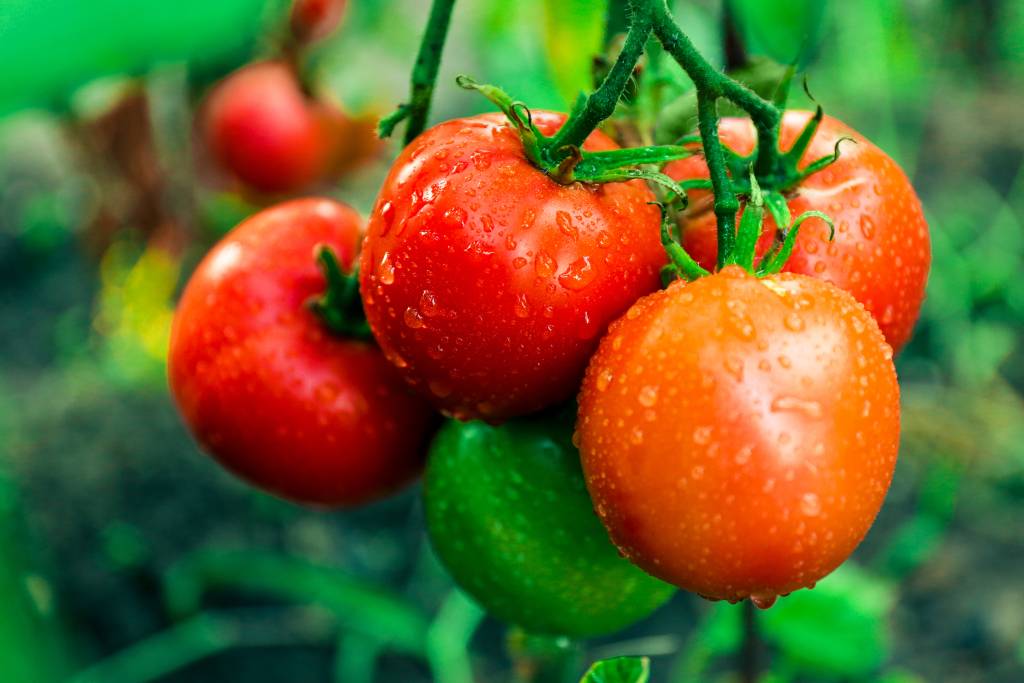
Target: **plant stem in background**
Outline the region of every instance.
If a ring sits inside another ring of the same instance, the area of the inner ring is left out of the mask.
[[[758,659],[758,640],[756,618],[757,609],[751,600],[743,600],[743,630],[741,660],[741,674],[743,683],[757,683],[759,664]]]
[[[405,145],[409,143],[424,130],[429,111],[452,12],[456,0],[433,0],[428,21],[413,70],[411,80],[410,101],[402,105],[394,112],[381,120],[378,130],[381,137],[389,137],[397,124],[403,120],[408,119],[404,140]]]

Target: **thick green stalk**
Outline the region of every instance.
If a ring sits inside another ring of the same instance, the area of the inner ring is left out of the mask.
[[[578,115],[571,117],[561,129],[553,136],[550,148],[556,152],[567,146],[581,147],[585,139],[599,124],[613,113],[617,103],[625,88],[636,64],[642,54],[651,31],[650,17],[648,13],[639,13],[634,15],[621,53],[601,85],[588,97],[584,106]]]
[[[409,118],[404,139],[406,145],[424,130],[428,115],[452,12],[456,0],[433,0],[428,21],[411,78],[410,101],[382,120],[379,125],[379,133],[382,138],[390,136],[396,125],[404,119]]]

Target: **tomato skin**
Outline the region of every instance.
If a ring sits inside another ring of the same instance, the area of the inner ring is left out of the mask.
[[[303,199],[284,203],[263,211],[243,222],[210,251],[194,272],[180,300],[172,330],[169,357],[169,385],[187,425],[203,447],[225,467],[260,488],[298,502],[324,506],[353,505],[388,495],[412,479],[420,468],[433,421],[428,405],[411,395],[377,348],[368,342],[333,337],[307,307],[307,300],[322,293],[326,285],[313,257],[317,244],[332,246],[341,264],[350,266],[355,257],[362,221],[351,208],[329,199]]]
[[[645,574],[619,555],[595,514],[584,484],[577,452],[571,443],[572,421],[545,416],[515,420],[496,427],[480,422],[446,422],[432,446],[424,479],[424,498],[427,526],[435,550],[456,581],[492,614],[531,632],[581,637],[612,633],[648,615],[674,592],[674,588]]]
[[[659,287],[658,270],[665,260],[659,237],[659,213],[650,190],[640,182],[562,186],[528,163],[518,136],[499,113],[445,122],[427,131],[402,152],[392,168],[371,215],[361,263],[361,283],[368,320],[379,343],[407,380],[441,409],[460,419],[480,417],[494,422],[532,412],[571,397],[604,327],[639,297]],[[532,119],[543,133],[552,134],[564,120],[564,115],[535,111]],[[615,144],[601,133],[589,136],[585,149],[613,149]]]
[[[784,273],[759,280],[735,266],[688,284],[679,282],[638,302],[623,318],[613,324],[588,369],[581,392],[577,434],[585,476],[597,510],[619,548],[644,570],[683,588],[716,599],[770,598],[812,585],[842,563],[865,536],[881,506],[895,466],[899,435],[899,390],[889,348],[872,317],[849,294],[819,279]]]
[[[321,178],[334,162],[338,131],[344,121],[342,115],[332,108],[307,99],[292,71],[283,62],[267,61],[248,65],[228,76],[214,88],[207,101],[201,122],[206,146],[220,165],[248,186],[261,193],[286,193],[304,189]]]
[[[835,221],[835,239],[830,243],[828,226],[814,219],[801,226],[792,256],[783,270],[824,279],[853,294],[874,316],[890,345],[898,352],[910,338],[923,300],[931,258],[930,237],[921,204],[907,177],[891,157],[838,120],[825,115],[799,166],[832,153],[839,138],[851,137],[856,143],[842,142],[839,161],[804,180],[788,198],[788,204],[794,217],[807,210],[822,210]],[[693,204],[681,223],[684,247],[707,269],[715,265],[717,250],[716,226],[708,192],[693,193]],[[722,118],[720,125],[721,142],[741,154],[751,153],[757,141],[753,125],[748,118]],[[780,149],[788,150],[811,117],[811,111],[787,111],[780,127]],[[666,165],[664,170],[671,178],[707,178],[709,173],[702,157],[692,157]],[[770,247],[777,226],[768,213],[757,254],[762,255]]]

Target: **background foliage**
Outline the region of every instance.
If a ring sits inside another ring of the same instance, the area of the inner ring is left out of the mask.
[[[168,681],[425,681],[506,680],[511,672],[501,629],[451,586],[426,545],[415,490],[364,511],[311,513],[238,485],[197,451],[178,421],[164,387],[163,358],[175,293],[207,245],[256,206],[196,172],[191,116],[208,83],[266,48],[283,15],[282,0],[148,3],[125,0],[5,0],[0,9],[0,434],[0,681],[136,681],[148,677]],[[904,435],[897,477],[879,522],[853,560],[813,590],[800,592],[759,616],[772,667],[766,681],[1018,681],[1024,678],[1024,277],[1024,4],[1013,0],[735,1],[737,22],[751,52],[806,65],[815,99],[887,150],[905,167],[923,198],[933,234],[934,264],[921,326],[897,364],[903,381]],[[533,106],[559,108],[587,82],[590,63],[565,46],[601,44],[600,2],[460,0],[442,69],[433,120],[485,110],[486,101],[453,86],[457,72],[498,84]],[[317,84],[355,112],[383,113],[402,99],[427,6],[418,0],[353,0],[343,29],[316,54]],[[741,634],[737,609],[681,594],[651,618],[623,634],[586,645],[584,660],[632,653],[651,655],[653,681],[729,680]],[[722,60],[720,1],[679,0],[677,17],[706,55]],[[323,191],[368,211],[394,145],[375,162]]]

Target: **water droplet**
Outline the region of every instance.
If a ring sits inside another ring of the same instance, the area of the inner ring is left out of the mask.
[[[478,150],[471,155],[471,161],[477,170],[485,170],[490,167],[491,161],[491,155],[488,151]]]
[[[764,610],[771,608],[775,603],[778,596],[773,595],[751,594],[750,599],[754,606],[759,609]]]
[[[707,426],[701,426],[694,430],[693,437],[694,442],[699,445],[705,445],[709,443],[711,436],[711,427]]]
[[[793,331],[800,331],[804,329],[804,323],[802,317],[794,312],[787,315],[784,320],[784,325],[789,329]]]
[[[518,270],[527,265],[528,262],[527,259],[521,256],[516,256],[512,261],[512,265],[514,269]]]
[[[377,270],[377,277],[380,282],[385,285],[389,285],[394,282],[395,274],[394,264],[391,263],[389,252],[385,252],[382,257]]]
[[[890,304],[885,307],[885,308],[881,317],[881,323],[887,325],[892,323],[894,319],[894,307]]]
[[[548,278],[554,275],[557,267],[556,261],[546,251],[541,251],[536,254],[534,265],[537,276],[541,278]]]
[[[742,381],[743,377],[743,360],[736,356],[730,356],[725,360],[724,369],[738,381]]]
[[[419,308],[423,316],[428,317],[434,317],[439,311],[435,295],[428,290],[424,290],[421,295],[420,299]]]
[[[386,236],[392,227],[394,219],[394,207],[390,201],[385,201],[380,207],[379,211],[380,227],[380,231],[379,236],[382,237]]]
[[[601,248],[606,248],[610,246],[611,242],[611,237],[607,231],[602,230],[598,232],[597,237],[597,245]]]
[[[529,303],[525,293],[520,292],[516,295],[515,304],[515,315],[519,318],[526,318],[529,316],[531,311]]]
[[[657,403],[658,395],[658,388],[655,386],[648,385],[643,387],[638,395],[638,400],[640,404],[646,407],[652,407]]]
[[[821,404],[816,401],[810,400],[806,400],[790,396],[782,396],[774,398],[770,406],[771,412],[798,412],[806,416],[815,419],[822,418],[823,412]]]
[[[631,432],[630,439],[632,444],[637,445],[642,445],[644,436],[642,429],[639,427],[635,427]]]
[[[418,310],[413,307],[407,307],[404,313],[404,321],[407,326],[412,329],[418,329],[423,328],[425,324],[422,316]]]
[[[865,239],[872,240],[875,234],[875,226],[872,218],[867,214],[863,214],[860,219],[859,224],[861,232]]]
[[[821,510],[821,506],[819,498],[815,493],[807,493],[802,496],[800,503],[800,508],[803,513],[808,516],[817,516]]]
[[[694,480],[698,480],[702,478],[705,471],[703,466],[698,465],[693,467],[691,471],[691,478]]]
[[[589,256],[583,256],[570,264],[563,273],[559,275],[558,280],[561,285],[566,288],[571,290],[578,291],[584,289],[593,281],[596,276],[596,272],[592,267]]]
[[[747,444],[740,449],[736,454],[734,458],[737,465],[743,465],[748,463],[753,452],[753,445]]]
[[[467,213],[463,208],[456,206],[457,207],[452,207],[445,211],[443,218],[444,218],[444,224],[450,229],[455,229],[455,230],[464,228],[467,220]]]
[[[429,388],[432,393],[439,398],[444,398],[450,395],[452,392],[451,386],[444,382],[439,380],[429,382]]]
[[[579,234],[578,230],[573,224],[571,216],[566,211],[557,211],[555,217],[557,226],[561,232],[569,237],[574,241],[578,240]]]
[[[605,368],[600,371],[596,380],[596,388],[600,391],[605,391],[613,380],[614,376],[610,369]]]

